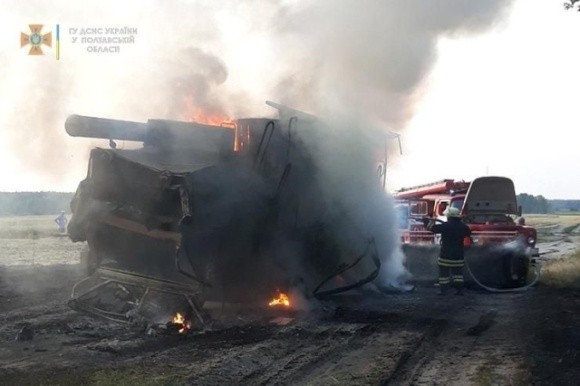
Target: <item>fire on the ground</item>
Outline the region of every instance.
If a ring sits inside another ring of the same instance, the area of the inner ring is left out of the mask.
[[[285,293],[279,292],[269,303],[270,308],[271,307],[290,307],[290,301],[289,297]]]
[[[172,319],[172,324],[173,324],[178,328],[178,332],[181,333],[186,333],[191,327],[191,326],[190,322],[186,321],[185,317],[181,314],[178,312]]]

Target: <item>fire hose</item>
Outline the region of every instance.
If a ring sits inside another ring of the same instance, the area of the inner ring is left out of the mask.
[[[505,289],[500,289],[487,286],[480,282],[475,276],[471,270],[466,260],[465,261],[465,267],[470,275],[478,286],[487,291],[497,293],[520,292],[525,291],[536,284],[540,277],[540,273],[541,265],[539,261],[532,260],[531,265],[534,269],[534,274],[535,276],[532,282],[521,287]]]
[[[489,292],[500,293],[518,292],[522,292],[527,290],[538,282],[540,277],[541,263],[538,261],[532,259],[531,264],[534,270],[534,279],[529,283],[520,287],[515,288],[503,289],[495,288],[487,286],[482,283],[476,277],[471,270],[465,258],[465,267],[467,271],[477,285],[481,288]],[[444,222],[435,218],[434,222]]]

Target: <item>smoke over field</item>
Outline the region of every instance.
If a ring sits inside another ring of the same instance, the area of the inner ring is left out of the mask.
[[[65,11],[37,4],[44,20],[58,19],[63,28],[62,61],[56,62],[45,56],[41,72],[39,62],[23,55],[7,61],[8,76],[1,79],[5,156],[18,165],[10,180],[18,185],[23,177],[38,176],[52,187],[71,189],[84,173],[87,149],[95,143],[67,138],[61,125],[70,113],[143,121],[150,118],[185,119],[217,124],[223,119],[272,113],[262,107],[263,99],[270,98],[324,117],[329,129],[323,138],[301,138],[306,143],[313,142],[310,150],[318,172],[318,184],[326,202],[336,202],[347,219],[336,230],[338,239],[349,245],[356,244],[353,227],[365,238],[374,237],[382,261],[389,267],[387,280],[392,281],[403,271],[392,207],[383,191],[377,189],[375,169],[377,143],[387,129],[401,130],[412,113],[422,82],[435,60],[437,39],[443,35],[480,32],[499,20],[510,3],[503,1],[384,2],[378,1],[324,1],[232,2],[154,2],[137,6],[107,3],[117,10],[109,20],[94,19],[91,14],[103,4],[99,2],[67,6]],[[119,54],[89,54],[73,44],[67,28],[105,27],[123,25],[136,29],[135,44],[123,46]],[[30,3],[4,2],[6,22],[17,30],[26,26],[25,19],[30,11]]]
[[[262,105],[265,99],[275,100],[322,115],[353,114],[400,130],[412,112],[421,82],[436,58],[435,44],[441,35],[473,33],[483,30],[499,20],[511,3],[504,1],[446,1],[434,3],[419,1],[351,1],[347,2],[315,1],[238,2],[234,1],[200,2],[179,1],[138,3],[92,2],[73,4],[7,1],[2,4],[2,23],[16,35],[31,23],[30,17],[49,26],[60,22],[62,54],[60,62],[54,61],[50,49],[45,57],[31,58],[24,54],[3,57],[3,75],[0,81],[3,159],[16,166],[10,174],[13,179],[3,183],[2,190],[33,186],[23,178],[37,175],[45,189],[72,190],[83,172],[87,146],[82,146],[66,137],[61,125],[69,113],[140,120],[152,117],[178,119],[189,117],[203,119],[204,114],[231,117],[271,113]],[[87,27],[127,26],[139,29],[133,45],[126,45],[119,54],[90,54],[71,42],[70,27]],[[113,10],[106,19],[92,17],[100,7]],[[0,41],[3,47],[15,44],[12,36],[4,34]]]

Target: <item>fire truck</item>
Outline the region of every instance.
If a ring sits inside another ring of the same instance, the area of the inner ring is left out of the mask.
[[[486,176],[477,178],[470,182],[447,179],[427,184],[400,189],[394,195],[403,248],[407,255],[408,269],[416,276],[434,276],[437,268],[435,262],[427,261],[429,245],[437,247],[440,243],[440,235],[436,235],[426,230],[422,220],[428,218],[438,221],[446,221],[445,210],[450,207],[459,209],[464,222],[470,227],[472,234],[471,238],[465,240],[467,265],[470,271],[466,276],[467,280],[478,281],[487,287],[487,284],[502,287],[518,287],[526,284],[530,264],[535,264],[540,251],[536,247],[537,234],[535,228],[525,225],[521,215],[521,207],[518,206],[513,181],[505,177]]]

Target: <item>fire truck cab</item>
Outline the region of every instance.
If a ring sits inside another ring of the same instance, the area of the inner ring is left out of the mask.
[[[514,184],[509,178],[501,177],[486,177],[477,178],[471,182],[459,181],[447,179],[427,184],[401,189],[394,194],[401,233],[402,243],[407,244],[439,244],[439,236],[427,231],[423,224],[422,219],[426,217],[440,221],[447,221],[444,212],[449,206],[459,209],[464,222],[469,226],[472,232],[471,240],[466,240],[466,245],[500,245],[515,241],[526,248],[531,257],[539,256],[538,250],[535,246],[537,237],[536,230],[532,227],[517,224],[515,218],[521,215],[521,208],[517,204]]]

